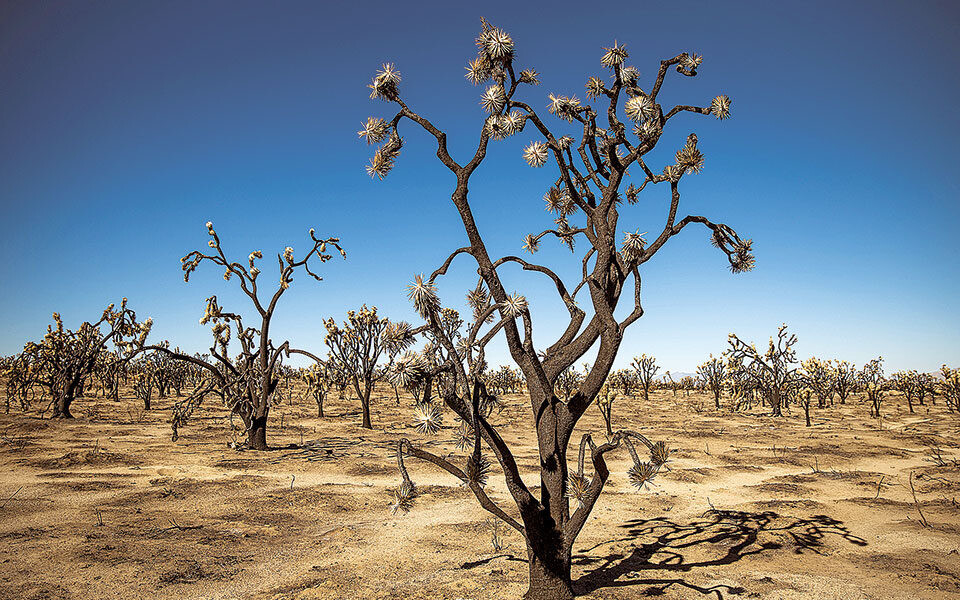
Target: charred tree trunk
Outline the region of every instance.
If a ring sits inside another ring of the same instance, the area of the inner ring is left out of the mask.
[[[372,429],[370,414],[370,408],[371,384],[366,381],[361,395],[362,413],[362,427],[368,429]]]
[[[72,419],[74,417],[70,409],[72,403],[78,395],[83,392],[78,392],[81,388],[81,382],[74,379],[69,381],[55,396],[52,418],[63,419]]]
[[[781,406],[782,404],[780,395],[778,391],[774,391],[771,395],[770,400],[772,411],[771,416],[776,417],[782,417],[782,410]]]
[[[524,600],[572,600],[574,596],[571,575],[571,562],[569,552],[563,550],[563,543],[543,543],[547,540],[537,540],[528,543],[529,588],[523,596]],[[538,537],[535,533],[530,537]]]
[[[255,450],[269,450],[266,440],[266,435],[267,415],[260,417],[253,417],[250,422],[248,433],[248,448]]]
[[[425,405],[430,403],[432,397],[433,377],[430,375],[428,375],[425,380],[422,398],[420,401],[421,404]]]
[[[57,397],[54,401],[52,418],[57,419],[73,419],[74,415],[70,412],[70,407],[74,398],[66,392],[64,392]]]

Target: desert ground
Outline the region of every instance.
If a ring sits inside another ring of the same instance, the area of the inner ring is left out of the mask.
[[[431,465],[408,459],[408,466],[421,494],[408,514],[391,514],[392,492],[400,481],[395,464],[395,443],[404,436],[439,453],[463,456],[455,447],[451,412],[437,435],[416,432],[409,397],[398,406],[391,392],[374,400],[373,431],[361,429],[358,402],[332,394],[322,420],[311,401],[294,393],[274,406],[267,438],[275,450],[263,452],[233,450],[227,414],[211,401],[171,442],[168,399],[154,400],[154,411],[138,409],[138,400],[81,399],[74,407],[75,421],[50,421],[28,414],[0,414],[0,597],[20,600],[187,599],[457,599],[518,598],[526,589],[525,547],[510,527],[497,527],[458,481]],[[650,398],[618,398],[614,405],[614,426],[636,430],[675,449],[668,466],[649,489],[638,491],[627,483],[628,453],[621,449],[609,458],[611,478],[574,550],[574,576],[582,598],[960,599],[960,416],[928,403],[912,415],[897,395],[886,401],[882,423],[858,399],[813,412],[813,427],[805,428],[801,409],[775,420],[761,406],[747,412],[716,411],[707,395],[662,392]],[[508,396],[505,410],[492,419],[502,427],[532,487],[537,483],[535,440],[529,433],[530,411],[522,396]],[[592,407],[578,429],[604,438],[600,412]],[[486,489],[504,507],[514,508],[496,470]]]

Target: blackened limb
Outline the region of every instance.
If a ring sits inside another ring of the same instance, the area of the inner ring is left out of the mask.
[[[491,500],[479,483],[470,481],[463,471],[445,459],[424,450],[415,447],[408,439],[404,438],[398,442],[397,453],[406,452],[407,455],[429,462],[453,475],[472,491],[483,508],[525,536],[525,531],[522,525]]]

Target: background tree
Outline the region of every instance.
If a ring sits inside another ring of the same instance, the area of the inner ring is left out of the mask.
[[[635,389],[639,383],[636,372],[631,369],[619,369],[611,372],[609,379],[609,383],[624,396],[628,396],[633,397]]]
[[[649,402],[649,392],[655,380],[656,373],[659,369],[654,357],[643,354],[639,357],[635,357],[631,363],[631,366],[636,373],[644,396],[644,403]]]
[[[127,370],[129,363],[123,360],[115,351],[103,351],[97,360],[93,375],[93,379],[97,385],[100,394],[105,398],[109,398],[115,401],[119,401],[119,391],[122,381],[125,382],[128,375]]]
[[[901,370],[892,374],[890,378],[890,385],[902,394],[907,402],[909,412],[914,414],[913,402],[917,396],[918,390],[921,385],[920,379],[916,371],[909,371]]]
[[[612,419],[612,406],[618,395],[617,389],[608,381],[601,389],[597,395],[595,401],[603,419],[607,435],[608,440],[613,438]]]
[[[950,368],[946,365],[941,366],[941,379],[938,386],[938,391],[945,400],[949,410],[956,412],[960,415],[960,368]]]
[[[48,332],[40,343],[28,342],[23,351],[30,366],[28,382],[45,388],[50,396],[53,408],[53,418],[74,418],[70,409],[74,400],[82,394],[83,386],[92,375],[108,346],[112,344],[121,360],[130,360],[143,345],[152,326],[151,318],[138,324],[135,312],[127,307],[127,299],[123,298],[118,309],[112,303],[105,309],[100,319],[94,323],[84,322],[76,331],[65,328],[59,314],[53,313],[55,326],[48,326]]]
[[[143,402],[143,408],[147,411],[151,410],[151,405],[155,382],[155,364],[147,358],[147,355],[142,355],[130,363],[130,371],[132,376],[134,395]]]
[[[575,366],[571,365],[557,376],[555,384],[555,394],[565,402],[569,402],[569,400],[579,388],[583,380],[584,376]]]
[[[389,374],[389,370],[398,353],[412,342],[409,324],[401,322],[394,324],[385,317],[378,316],[376,307],[368,308],[364,304],[359,311],[348,311],[346,320],[341,327],[331,318],[324,321],[326,329],[325,343],[329,349],[328,365],[353,385],[362,406],[362,427],[371,429],[370,408],[371,395],[378,381],[384,380]]]
[[[805,427],[811,427],[810,411],[811,399],[815,391],[808,387],[801,387],[797,393],[797,398],[804,411],[805,421]]]
[[[833,385],[834,389],[841,404],[844,404],[846,399],[853,391],[857,382],[857,370],[854,364],[844,361],[837,361],[832,369]]]
[[[478,145],[465,162],[458,162],[448,151],[446,134],[401,99],[399,71],[386,63],[371,81],[371,97],[395,104],[399,110],[388,119],[370,117],[359,134],[371,143],[381,143],[367,168],[371,176],[384,178],[395,165],[403,144],[400,123],[410,122],[436,140],[436,155],[453,177],[451,200],[461,219],[469,244],[454,251],[428,278],[417,277],[409,294],[430,331],[446,350],[449,361],[437,363],[444,370],[442,392],[444,403],[475,429],[475,444],[465,471],[404,441],[400,448],[401,466],[404,453],[432,462],[468,483],[482,505],[522,534],[527,544],[530,580],[526,599],[573,598],[570,571],[572,547],[609,475],[603,455],[640,436],[618,431],[608,443],[595,447],[587,433],[580,447],[590,447],[594,473],[588,487],[580,489],[578,509],[569,510],[567,451],[575,427],[605,383],[628,327],[642,317],[640,268],[657,254],[667,241],[693,222],[705,226],[735,272],[747,271],[754,266],[750,240],[742,240],[732,228],[696,214],[678,218],[681,180],[702,169],[704,159],[693,133],[675,154],[676,160],[655,174],[646,161],[670,120],[685,111],[727,119],[731,100],[721,94],[705,107],[678,105],[664,111],[657,100],[669,69],[693,78],[703,58],[686,52],[662,61],[654,79],[642,88],[638,70],[625,64],[628,54],[624,45],[614,44],[600,59],[610,76],[589,78],[586,95],[601,102],[599,110],[568,95],[551,95],[548,111],[560,120],[559,126],[548,126],[539,112],[517,96],[522,87],[539,84],[537,72],[514,67],[514,42],[507,33],[484,22],[477,41],[478,55],[467,67],[468,80],[486,85],[479,101],[488,114],[478,129]],[[569,287],[553,269],[513,255],[492,257],[476,222],[468,192],[470,181],[486,158],[491,142],[523,132],[529,125],[535,138],[522,152],[530,167],[555,166],[545,198],[553,222],[542,232],[525,236],[525,250],[535,253],[546,236],[555,237],[574,253],[582,240],[582,278]],[[513,453],[494,427],[478,413],[479,400],[487,395],[481,377],[485,363],[477,359],[487,339],[502,332],[513,360],[524,373],[540,457],[540,485],[537,497],[521,479]],[[440,303],[435,282],[459,256],[472,258],[482,282],[476,290],[485,298],[469,300],[476,313],[466,332],[465,346],[458,351],[439,319]],[[535,343],[534,320],[525,295],[507,292],[500,273],[512,266],[548,277],[569,314],[569,322],[557,340]],[[621,224],[620,218],[647,188],[669,188],[665,220],[659,234],[649,243],[640,231]],[[480,440],[499,462],[509,490],[519,512],[519,520],[512,518],[481,492],[485,476]],[[596,345],[597,357],[575,393],[566,401],[556,396],[556,380]],[[641,487],[653,477],[666,458],[664,446],[651,444],[651,461],[636,460],[631,481]],[[412,484],[404,469],[398,501],[412,498]],[[621,320],[614,315],[624,292],[633,306]],[[640,181],[635,185],[626,171],[632,167]],[[581,303],[575,300],[581,291],[588,296]],[[624,228],[628,231],[618,245],[617,240]]]
[[[723,383],[730,397],[734,410],[746,410],[751,407],[755,388],[754,382],[756,378],[750,373],[750,368],[744,364],[743,359],[724,354],[726,375]]]
[[[11,407],[11,401],[16,401],[22,411],[28,410],[41,394],[38,390],[39,384],[32,374],[35,368],[32,356],[24,352],[4,358],[2,365],[2,375],[5,382],[5,412],[9,414]]]
[[[332,368],[325,362],[315,362],[309,368],[302,370],[302,377],[307,389],[307,395],[315,401],[317,408],[319,418],[324,418],[324,403],[329,391],[337,386],[337,375],[336,370]]]
[[[828,401],[831,401],[835,390],[836,380],[833,375],[834,369],[833,361],[825,361],[812,357],[804,362],[803,360],[801,377],[803,384],[812,390],[817,395],[818,408],[825,408]]]
[[[696,390],[696,380],[693,376],[685,375],[680,379],[678,383],[679,389],[681,389],[685,392],[684,396],[688,397],[692,391]]]
[[[879,357],[871,360],[863,366],[859,374],[859,382],[871,407],[871,416],[877,418],[881,418],[880,410],[886,391],[886,382],[884,375],[882,366],[883,358]]]
[[[767,350],[762,356],[753,345],[748,345],[731,332],[727,341],[730,346],[728,350],[729,356],[740,361],[746,368],[745,373],[752,377],[756,386],[763,394],[765,399],[772,409],[772,416],[782,416],[782,405],[788,400],[798,381],[795,365],[797,362],[796,353],[793,347],[797,341],[796,335],[787,335],[787,326],[784,324],[779,327],[776,340],[771,337]]]
[[[712,354],[706,362],[698,366],[697,370],[697,374],[706,389],[710,390],[714,396],[716,409],[721,409],[720,400],[726,377],[726,365],[724,361],[718,358],[714,358]]]
[[[243,292],[250,300],[259,318],[259,328],[244,326],[241,314],[223,311],[215,296],[209,297],[201,324],[212,323],[213,342],[208,357],[193,356],[159,345],[146,347],[190,364],[206,373],[206,379],[189,397],[175,405],[172,425],[175,440],[179,429],[208,394],[218,395],[233,414],[241,418],[247,434],[247,447],[257,450],[267,450],[266,429],[273,395],[279,382],[278,369],[284,357],[292,353],[299,353],[320,360],[307,351],[291,348],[287,340],[275,347],[270,337],[270,326],[279,300],[292,283],[294,274],[301,269],[319,282],[323,279],[310,269],[310,261],[327,262],[332,256],[325,253],[328,245],[334,248],[345,258],[338,238],[317,239],[312,228],[309,233],[313,245],[301,260],[295,259],[293,247],[288,247],[278,256],[279,280],[277,289],[267,297],[261,298],[259,285],[261,273],[255,262],[263,257],[260,251],[251,252],[246,265],[227,259],[221,246],[221,241],[211,222],[207,222],[210,252],[192,251],[181,259],[184,280],[189,282],[189,277],[201,263],[208,262],[225,269],[223,277],[226,282],[235,279]],[[240,344],[239,354],[231,357],[230,348],[231,336]]]
[[[498,369],[488,372],[485,383],[489,391],[497,395],[520,393],[523,387],[523,377],[521,372],[512,368],[507,365],[502,365]]]
[[[925,399],[928,395],[932,396],[936,387],[936,381],[933,375],[929,373],[918,373],[914,372],[916,380],[915,390],[915,395],[918,402],[922,407],[925,403]]]
[[[677,391],[680,387],[680,382],[675,380],[672,375],[670,371],[665,371],[662,380],[662,387],[670,390],[674,398],[676,397]]]

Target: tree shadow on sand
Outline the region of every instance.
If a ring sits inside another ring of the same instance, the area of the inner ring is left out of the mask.
[[[646,571],[689,572],[698,568],[728,565],[749,556],[781,550],[801,554],[808,551],[820,554],[828,537],[835,536],[857,546],[866,546],[866,541],[850,533],[842,522],[825,515],[817,515],[805,518],[783,517],[772,511],[758,513],[722,510],[710,510],[699,518],[687,523],[678,523],[665,518],[635,519],[621,526],[628,531],[623,538],[601,543],[574,555],[573,563],[587,570],[575,583],[576,593],[586,594],[602,588],[644,585],[649,586],[640,593],[644,596],[663,596],[671,586],[683,587],[723,600],[724,594],[737,595],[747,592],[744,588],[722,585],[703,587],[690,583],[679,577],[660,577],[644,578],[640,575]],[[612,551],[605,555],[598,551],[602,546],[627,542],[632,546],[623,551]]]

